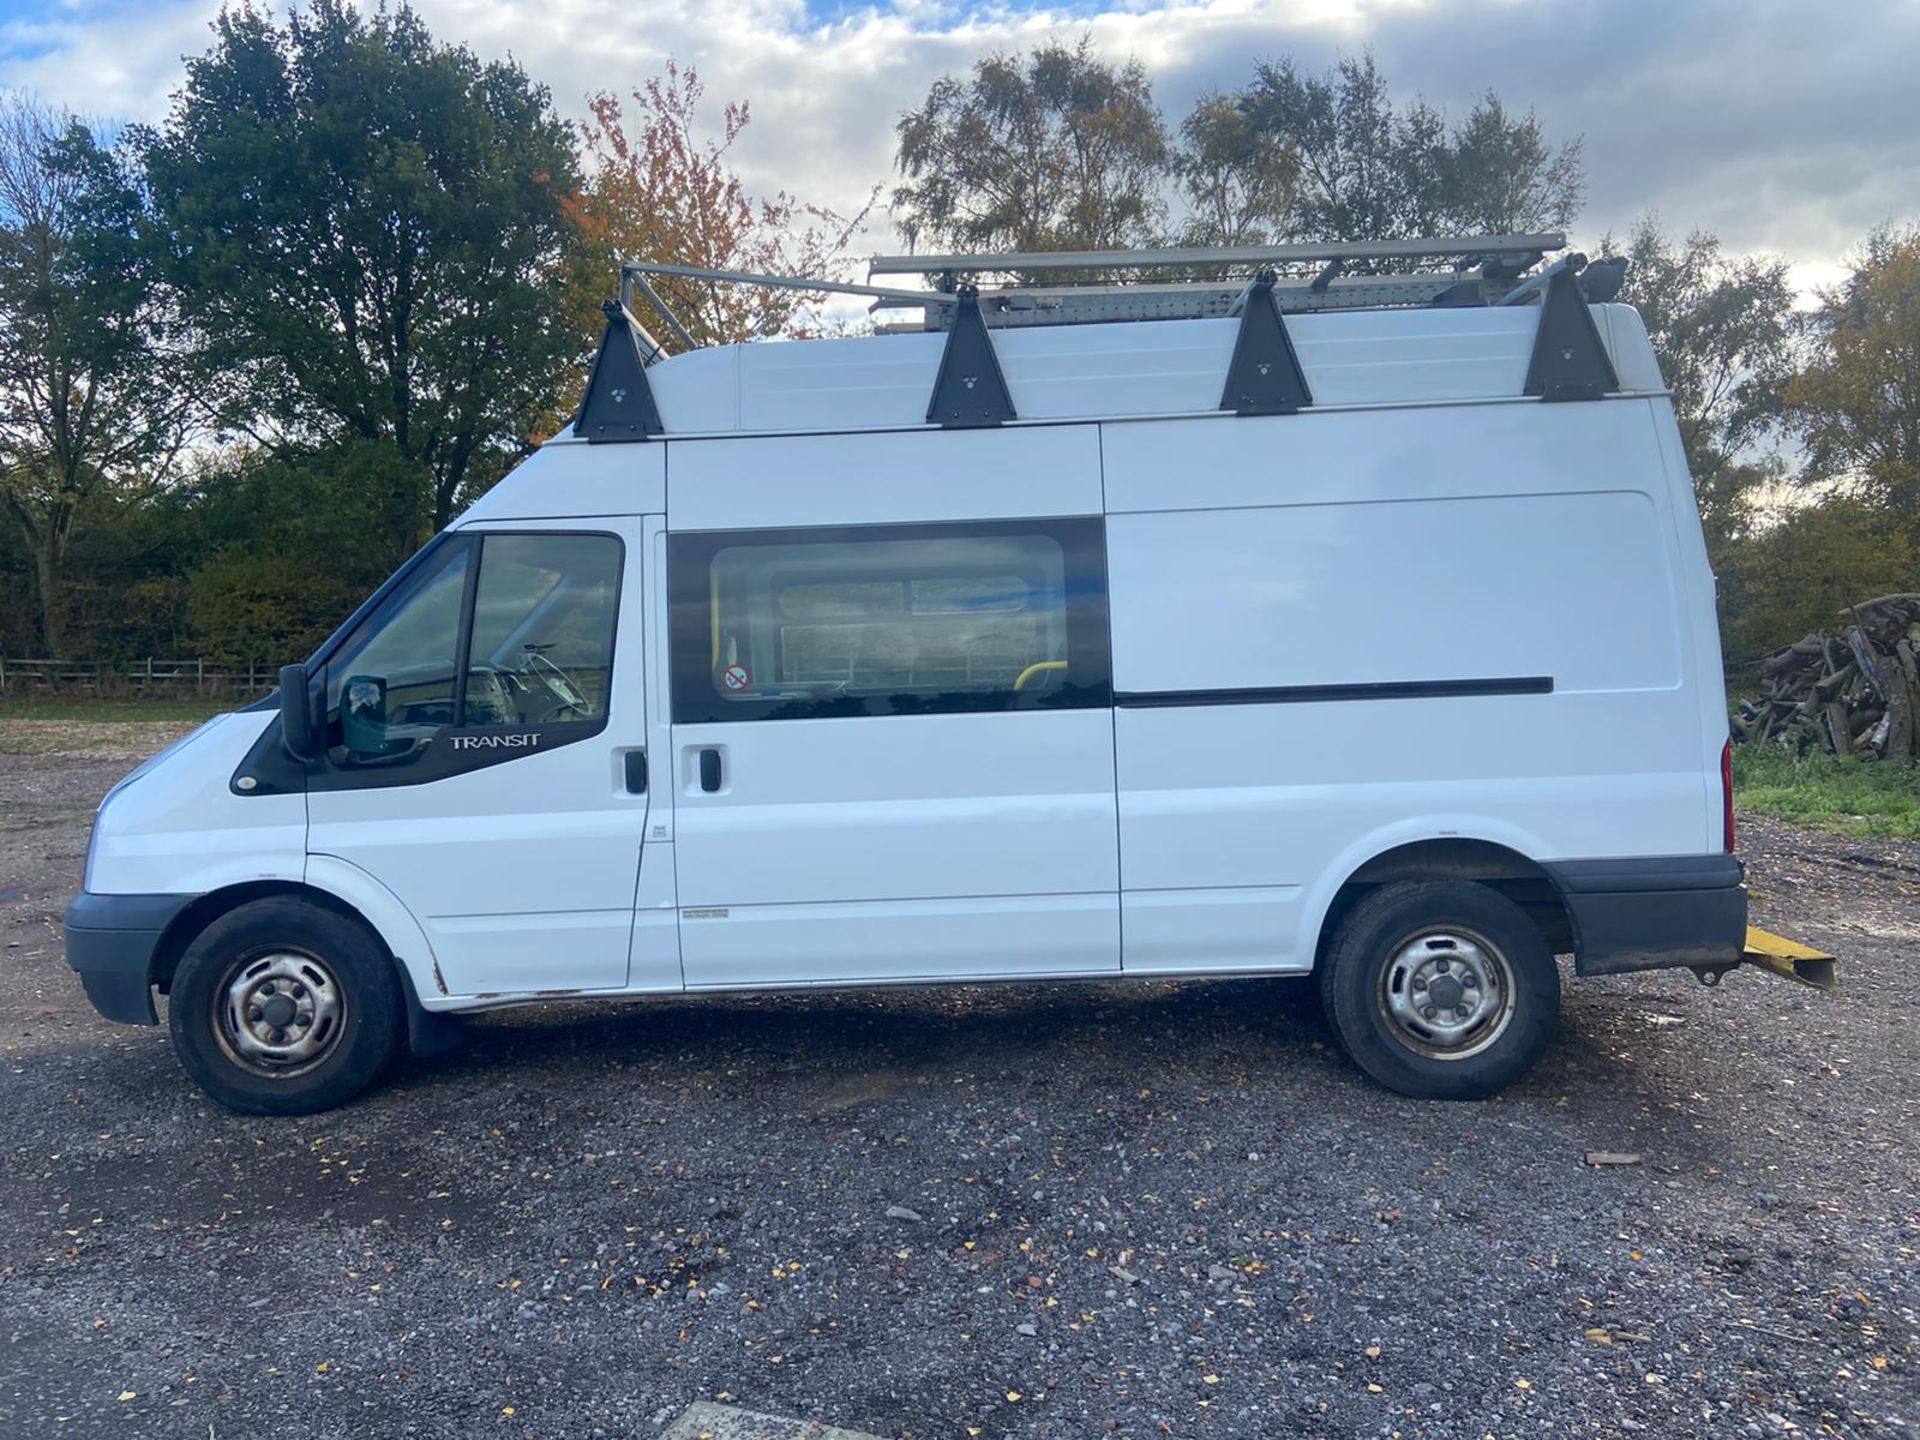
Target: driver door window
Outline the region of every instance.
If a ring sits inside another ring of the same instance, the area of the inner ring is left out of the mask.
[[[447,729],[562,727],[555,743],[596,733],[607,717],[622,548],[618,538],[602,534],[488,533],[453,538],[357,629],[327,661],[329,759],[340,769],[410,766]]]
[[[597,722],[606,716],[611,674],[614,611],[621,549],[614,537],[593,535],[495,534],[485,539],[474,605],[465,692],[464,725],[536,725]]]

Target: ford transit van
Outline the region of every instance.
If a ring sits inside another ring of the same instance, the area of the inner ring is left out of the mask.
[[[540,448],[404,566],[265,702],[213,720],[121,781],[101,804],[66,930],[70,960],[103,1016],[152,1025],[158,993],[186,1072],[236,1110],[301,1114],[347,1100],[407,1044],[430,1050],[454,1015],[517,1004],[840,986],[1315,975],[1335,1033],[1365,1071],[1410,1096],[1484,1097],[1524,1075],[1554,1036],[1564,954],[1580,976],[1677,965],[1712,981],[1740,959],[1747,907],[1733,833],[1715,593],[1675,415],[1640,321],[1569,259],[1524,276],[1554,237],[1448,243],[1465,257],[1433,277],[1332,277],[1343,248],[1219,252],[1245,268],[1334,259],[1318,277],[1152,286],[1015,285],[983,296],[954,277],[990,267],[958,257],[927,292],[844,286],[927,313],[917,330],[660,353],[629,304],[661,266],[630,270],[575,425]]]

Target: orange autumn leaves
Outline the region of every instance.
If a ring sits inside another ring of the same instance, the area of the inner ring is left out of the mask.
[[[845,277],[848,247],[867,220],[875,195],[849,216],[781,191],[755,195],[734,168],[733,150],[752,119],[746,102],[724,103],[717,135],[703,135],[696,117],[704,90],[695,70],[669,61],[663,72],[624,96],[605,91],[589,99],[590,119],[580,125],[586,172],[585,188],[570,203],[585,258],[577,298],[583,331],[597,329],[599,304],[613,293],[620,260],[642,258],[703,267],[788,276]],[[819,307],[818,295],[667,278],[654,284],[697,343],[705,346],[775,335],[815,335],[835,328]],[[640,297],[638,318],[671,350],[683,349]]]

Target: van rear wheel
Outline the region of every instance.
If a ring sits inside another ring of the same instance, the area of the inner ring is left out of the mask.
[[[1415,1098],[1478,1099],[1494,1095],[1527,1073],[1550,1043],[1558,1019],[1560,988],[1554,957],[1537,927],[1517,905],[1486,886],[1464,880],[1399,882],[1380,887],[1344,917],[1320,965],[1321,992],[1329,1020],[1354,1061],[1383,1085]]]
[[[405,1031],[405,1000],[393,963],[377,940],[353,919],[299,897],[281,896],[245,904],[214,921],[186,948],[169,991],[169,1028],[177,1056],[190,1077],[217,1102],[239,1114],[308,1115],[340,1105],[371,1083],[392,1058]]]

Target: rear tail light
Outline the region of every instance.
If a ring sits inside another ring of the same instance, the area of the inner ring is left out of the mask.
[[[1720,766],[1723,795],[1723,840],[1725,853],[1733,854],[1736,847],[1736,828],[1731,753],[1731,739],[1723,747]]]

